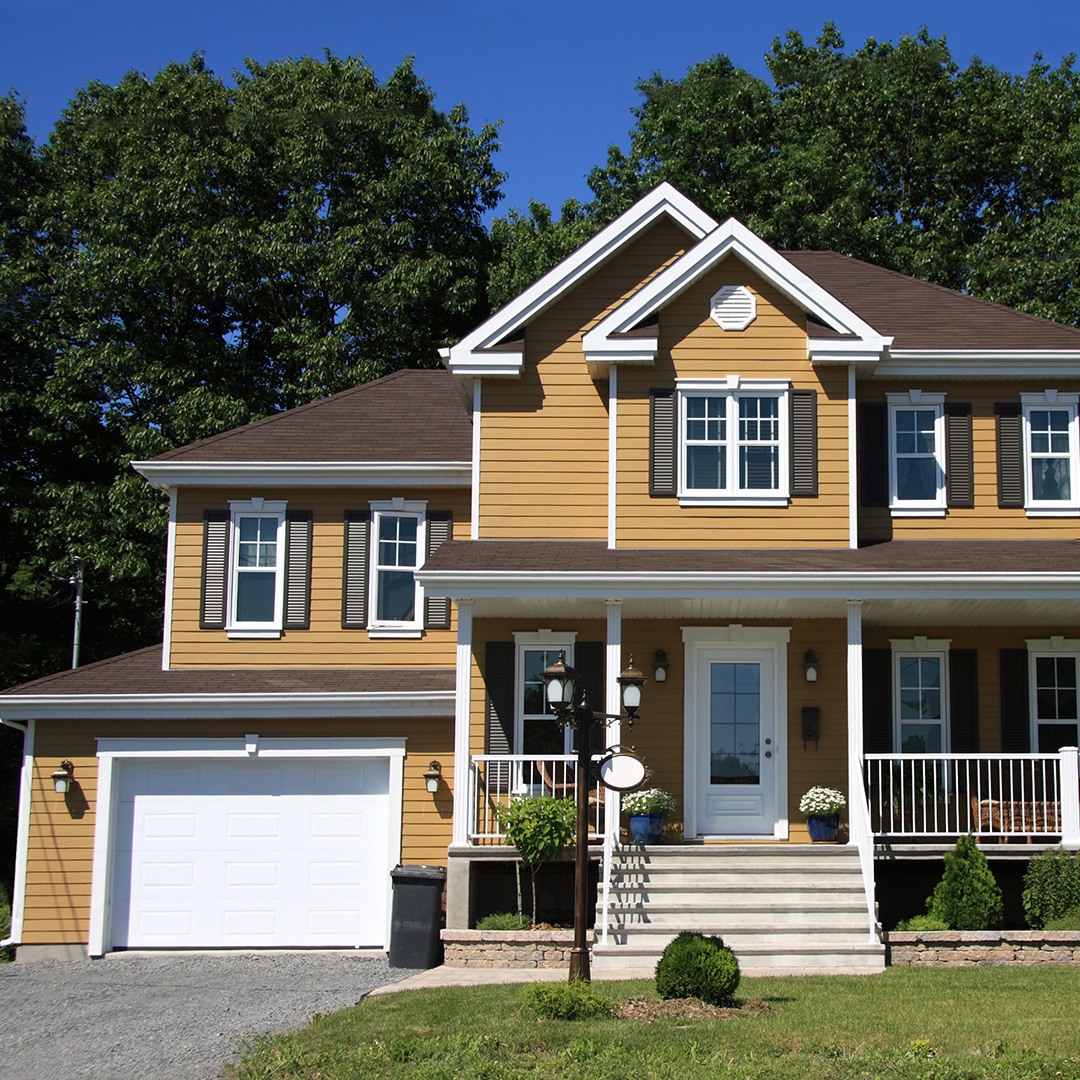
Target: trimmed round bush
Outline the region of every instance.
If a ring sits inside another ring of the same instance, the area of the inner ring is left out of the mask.
[[[720,937],[708,936],[697,933],[683,932],[667,945],[657,965],[655,974],[657,994],[664,999],[697,998],[711,1005],[722,1005],[730,1002],[739,983],[741,975],[737,959]]]
[[[1022,901],[1026,919],[1032,929],[1043,929],[1049,922],[1063,918],[1080,905],[1080,853],[1071,853],[1059,848],[1042,853],[1032,858],[1024,878]]]
[[[952,852],[946,853],[944,874],[928,902],[930,916],[942,922],[952,931],[999,929],[1003,922],[1003,900],[1001,891],[983,854],[972,835],[961,836]]]

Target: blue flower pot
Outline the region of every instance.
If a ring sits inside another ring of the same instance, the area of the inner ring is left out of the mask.
[[[629,820],[631,836],[636,843],[643,844],[655,842],[661,837],[663,831],[665,819],[665,815],[630,815]]]
[[[815,842],[835,842],[839,826],[839,814],[835,814],[828,817],[812,816],[807,816],[807,824],[811,840]]]

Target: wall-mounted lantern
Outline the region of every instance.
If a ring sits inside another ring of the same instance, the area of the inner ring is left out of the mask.
[[[436,760],[431,760],[429,769],[423,773],[426,783],[426,788],[428,792],[433,794],[438,792],[441,779],[441,763]]]
[[[662,683],[667,680],[669,663],[665,650],[657,650],[655,654],[653,664],[654,678],[657,683]]]
[[[54,789],[57,794],[65,795],[69,792],[73,776],[74,766],[70,760],[63,760],[59,768],[52,773],[52,780],[54,784]]]
[[[810,683],[816,682],[818,678],[819,668],[819,662],[815,651],[813,649],[805,651],[803,665],[806,681]]]

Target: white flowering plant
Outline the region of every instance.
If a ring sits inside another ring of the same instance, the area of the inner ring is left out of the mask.
[[[636,816],[644,815],[657,816],[665,816],[673,811],[675,806],[675,799],[671,794],[661,789],[652,788],[643,790],[624,796],[622,803],[623,808],[629,815]]]
[[[846,797],[839,791],[832,788],[818,786],[812,788],[803,795],[800,801],[799,808],[802,813],[808,817],[830,817],[837,814],[846,807]]]

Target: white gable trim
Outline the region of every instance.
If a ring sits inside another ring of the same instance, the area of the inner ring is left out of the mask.
[[[611,363],[627,362],[628,352],[637,363],[648,353],[654,359],[658,345],[657,338],[613,339],[614,335],[624,334],[660,310],[699,279],[726,256],[734,254],[752,271],[775,287],[792,302],[839,333],[854,335],[857,340],[845,342],[821,341],[833,353],[843,353],[845,363],[860,359],[876,361],[890,342],[737,220],[731,217],[583,336],[583,346],[591,371],[598,375]]]
[[[666,181],[655,188],[498,312],[449,349],[443,361],[456,376],[518,376],[523,364],[523,353],[519,351],[487,351],[551,305],[571,288],[662,217],[669,217],[697,240],[716,229],[716,222]]]
[[[472,483],[472,462],[253,462],[131,461],[131,466],[154,486],[165,489],[187,485],[214,487],[233,487],[249,485],[302,487],[365,486],[381,486],[468,487]]]

